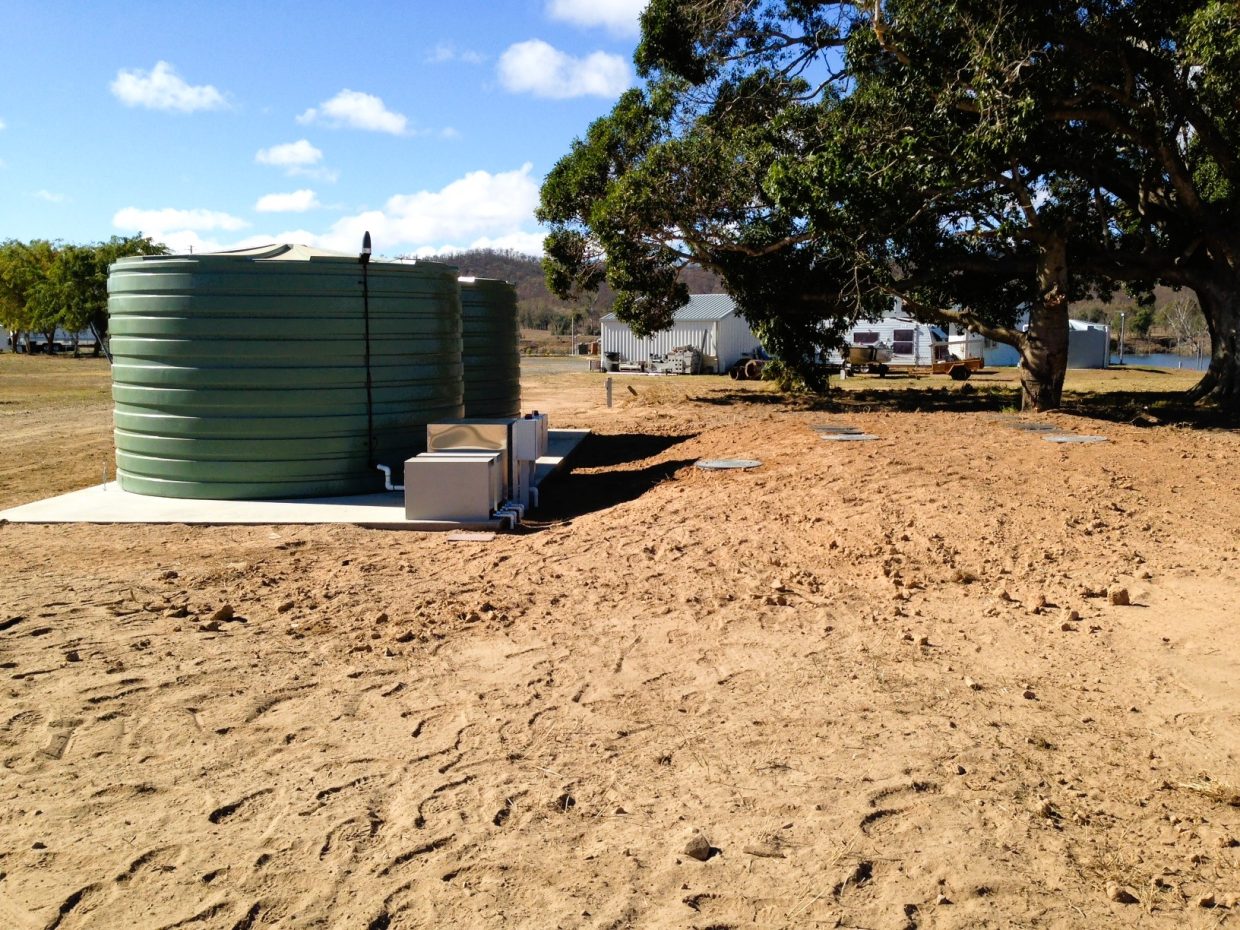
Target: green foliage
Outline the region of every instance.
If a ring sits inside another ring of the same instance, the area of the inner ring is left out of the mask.
[[[51,343],[57,328],[76,334],[93,323],[101,334],[107,330],[107,278],[110,265],[123,256],[167,253],[167,247],[138,235],[130,237],[113,237],[105,242],[84,246],[37,240],[26,243],[9,240],[0,245],[0,323],[13,332],[39,332]]]
[[[1229,0],[1101,0],[996,5],[990,0],[881,0],[871,3],[800,0],[652,0],[644,14],[637,63],[645,86],[628,92],[556,165],[543,187],[539,217],[550,225],[545,266],[551,290],[564,296],[609,283],[617,292],[617,313],[640,333],[661,328],[684,298],[674,269],[693,260],[719,273],[750,323],[774,339],[787,366],[812,365],[821,347],[856,317],[877,315],[895,294],[915,313],[959,321],[1024,349],[1026,340],[1009,325],[1022,309],[1051,321],[1064,300],[1107,300],[1120,283],[1137,296],[1158,284],[1192,287],[1201,295],[1240,293],[1240,211],[1240,6]],[[1234,325],[1235,313],[1201,297],[1217,338]]]
[[[792,394],[823,394],[828,388],[828,371],[824,365],[819,364],[792,366],[777,358],[769,360],[762,370],[762,380],[775,383],[781,392]]]
[[[1133,333],[1142,338],[1148,337],[1151,328],[1154,324],[1156,319],[1156,308],[1152,301],[1150,303],[1138,306],[1127,322]]]
[[[46,332],[49,320],[53,331],[55,310],[47,279],[55,256],[56,246],[47,240],[36,240],[26,243],[8,239],[0,248],[0,320],[8,330]]]

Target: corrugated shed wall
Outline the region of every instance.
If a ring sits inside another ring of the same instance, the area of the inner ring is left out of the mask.
[[[694,346],[705,356],[713,356],[717,353],[714,341],[714,325],[712,321],[698,321],[675,324],[671,329],[661,331],[648,338],[637,337],[625,324],[618,321],[604,319],[601,325],[601,352],[618,352],[622,362],[644,362],[650,360],[651,355],[665,355],[675,348],[686,346]]]

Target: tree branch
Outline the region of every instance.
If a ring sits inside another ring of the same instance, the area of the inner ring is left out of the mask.
[[[978,333],[987,338],[1019,348],[1023,342],[1025,333],[1015,328],[988,323],[966,309],[951,309],[928,306],[905,295],[894,289],[884,288],[891,296],[898,297],[914,316],[919,318],[930,317],[961,325]]]

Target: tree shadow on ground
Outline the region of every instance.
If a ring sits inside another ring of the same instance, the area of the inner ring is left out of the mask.
[[[1194,405],[1182,392],[1111,392],[1100,393],[1065,394],[1062,411],[1080,417],[1114,423],[1124,423],[1149,427],[1172,424],[1195,429],[1234,429],[1240,426],[1237,416],[1214,407]]]
[[[783,406],[789,409],[816,412],[922,412],[937,411],[960,412],[993,412],[1019,406],[1019,390],[1015,387],[992,385],[938,385],[931,386],[902,387],[898,389],[865,388],[845,390],[833,389],[827,395],[789,394],[771,391],[732,390],[710,395],[688,396],[688,402],[717,406]]]
[[[636,499],[696,460],[683,458],[649,464],[644,467],[627,469],[618,467],[653,458],[681,443],[696,437],[697,433],[664,435],[627,433],[607,435],[590,434],[572,455],[570,469],[548,479],[540,489],[540,506],[525,526],[532,531]]]
[[[782,405],[790,402],[790,396],[778,392],[762,391],[731,390],[723,393],[707,395],[690,395],[686,397],[686,402],[715,406],[728,406],[741,404],[756,405]]]
[[[690,396],[689,402],[723,406],[764,406],[781,405],[790,410],[828,413],[921,412],[988,413],[1019,411],[1021,403],[1019,386],[1015,385],[965,383],[961,385],[908,386],[897,389],[868,388],[834,389],[825,395],[803,395],[737,390],[706,396]],[[1066,391],[1059,412],[1088,419],[1145,426],[1176,425],[1199,429],[1223,429],[1240,427],[1240,419],[1216,407],[1195,405],[1180,391]],[[1162,373],[1156,369],[1148,369],[1152,373]]]
[[[868,389],[841,391],[815,401],[808,409],[826,411],[849,412],[998,412],[1020,406],[1019,389],[993,386],[977,389],[966,385],[961,387],[935,386],[902,388],[898,390]]]

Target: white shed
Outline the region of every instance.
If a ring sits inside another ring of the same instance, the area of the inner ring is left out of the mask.
[[[1069,319],[1069,349],[1067,367],[1073,369],[1095,369],[1107,367],[1110,341],[1110,328],[1105,324]],[[962,350],[966,348],[969,355],[981,355],[987,367],[1007,367],[1019,365],[1020,353],[1014,348],[965,330],[956,324],[950,327],[950,342],[952,354],[963,357]],[[1027,326],[1026,318],[1018,322],[1018,327]]]
[[[746,321],[740,315],[732,298],[722,294],[699,294],[690,296],[689,303],[674,313],[672,326],[649,337],[639,337],[613,314],[604,315],[601,319],[600,350],[606,358],[608,353],[617,353],[619,361],[632,363],[649,362],[652,355],[666,355],[676,348],[692,345],[702,354],[704,371],[724,372],[745,354],[757,354],[760,343]]]
[[[1077,369],[1098,369],[1108,367],[1110,348],[1110,330],[1109,325],[1078,320],[1069,320],[1069,349],[1067,367]]]

